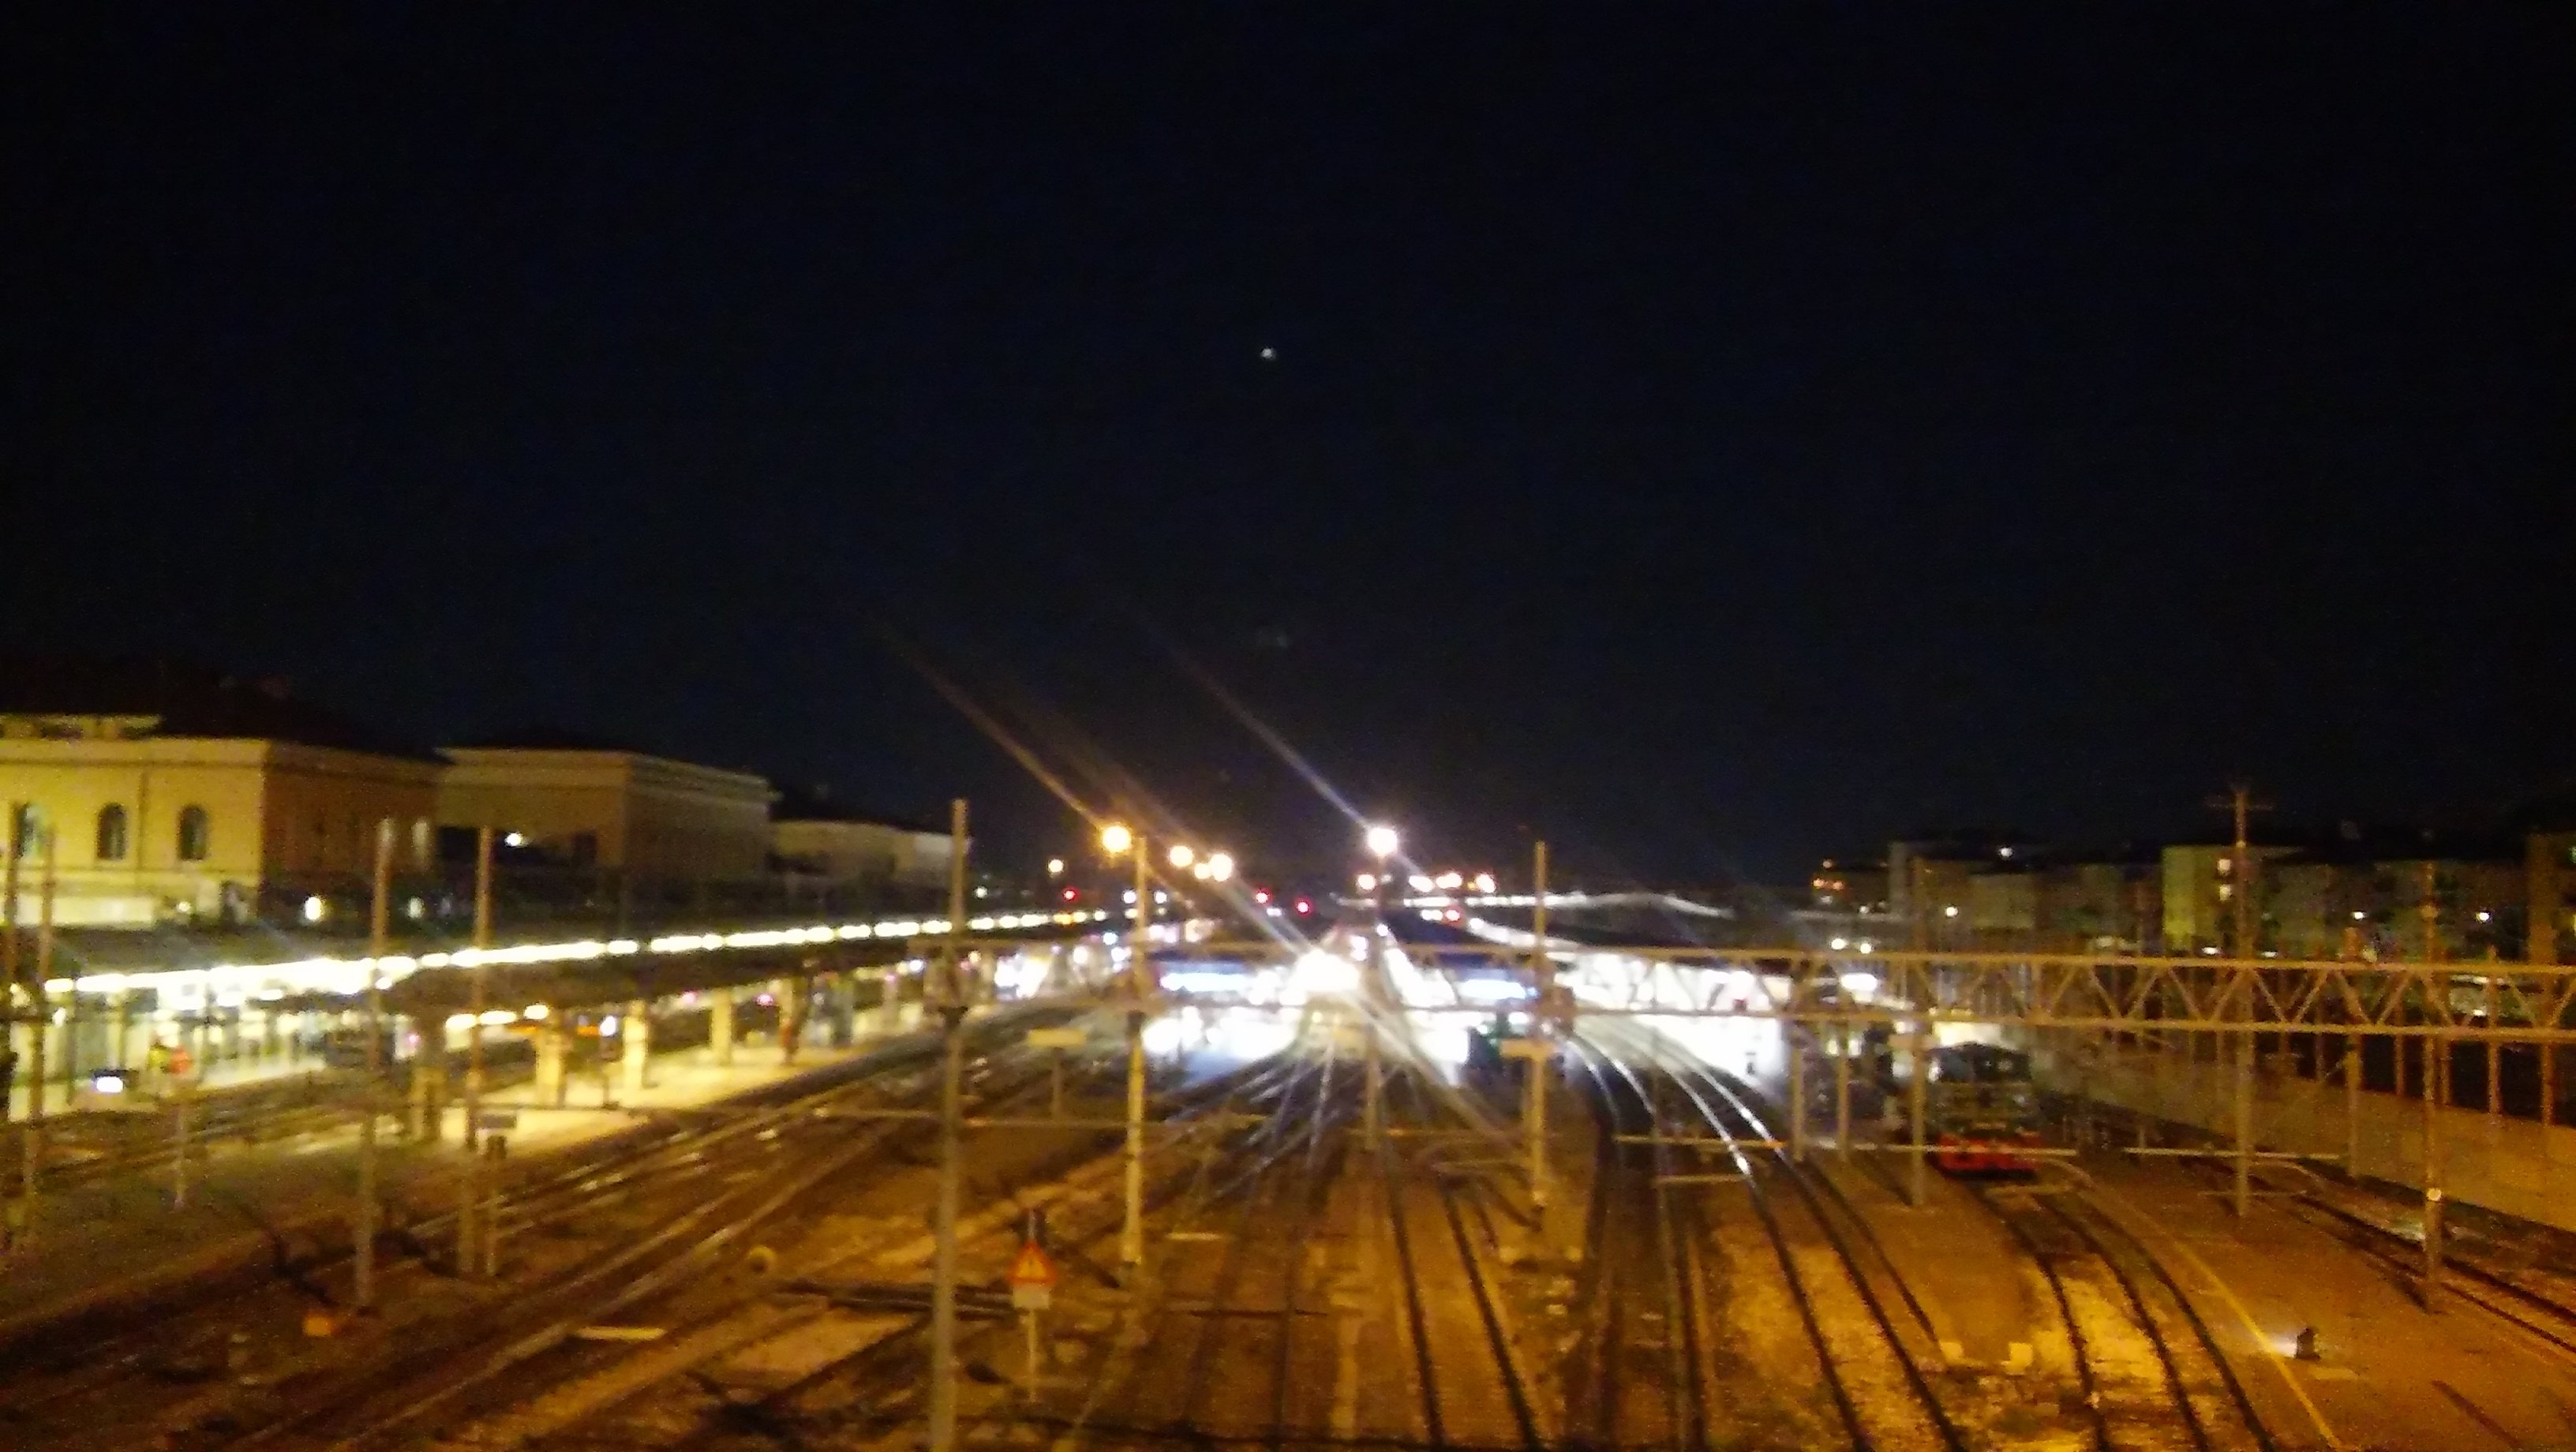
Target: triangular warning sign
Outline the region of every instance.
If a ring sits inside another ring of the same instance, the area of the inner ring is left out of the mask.
[[[1041,1247],[1033,1241],[1023,1244],[1010,1268],[1007,1278],[1009,1284],[1016,1286],[1037,1286],[1052,1287],[1058,1280],[1057,1268]]]

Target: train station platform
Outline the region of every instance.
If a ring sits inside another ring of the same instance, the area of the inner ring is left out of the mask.
[[[51,1191],[37,1203],[15,1245],[0,1257],[0,1349],[48,1327],[94,1314],[139,1307],[199,1282],[264,1279],[337,1246],[348,1235],[357,1177],[357,1127],[344,1121],[323,1131],[251,1145],[218,1142],[195,1147],[182,1199],[174,1166],[168,1163]],[[506,1132],[513,1174],[529,1174],[551,1157],[604,1142],[645,1125],[661,1112],[702,1107],[794,1077],[825,1070],[909,1036],[918,1028],[918,1011],[908,1006],[900,1018],[871,1014],[847,1046],[833,1047],[825,1025],[815,1024],[789,1063],[774,1041],[738,1044],[731,1064],[717,1064],[711,1047],[690,1047],[655,1056],[643,1088],[606,1078],[574,1079],[561,1107],[535,1107],[524,1087],[502,1086],[488,1100],[486,1123],[515,1115]],[[436,1139],[406,1140],[402,1110],[388,1107],[379,1166],[390,1227],[449,1207],[462,1166],[462,1108],[448,1107]]]

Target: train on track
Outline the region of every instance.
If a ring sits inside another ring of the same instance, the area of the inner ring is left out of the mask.
[[[1934,1161],[1943,1171],[1955,1174],[2027,1174],[2036,1170],[2041,1140],[2037,1100],[2029,1055],[1992,1044],[1966,1043],[1937,1048],[1930,1055],[1931,1077],[1925,1088],[1926,1134],[1935,1143]]]

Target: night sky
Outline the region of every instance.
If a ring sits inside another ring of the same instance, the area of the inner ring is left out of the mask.
[[[2,642],[21,649],[177,656],[262,675],[430,744],[540,724],[608,735],[913,815],[970,794],[998,860],[1023,866],[1073,842],[1075,822],[889,648],[895,636],[1000,713],[1088,791],[1124,770],[1180,818],[1265,864],[1339,870],[1350,827],[1195,680],[1218,681],[1364,810],[1401,820],[1430,857],[1513,863],[1537,831],[1593,878],[1799,877],[1809,859],[1928,824],[1995,823],[2088,840],[2205,828],[2204,796],[2244,772],[2293,817],[2476,820],[2569,776],[2576,62],[2566,6],[1797,6],[1602,8],[1035,7],[917,19],[768,7],[44,8],[1,23],[0,462],[12,559]]]

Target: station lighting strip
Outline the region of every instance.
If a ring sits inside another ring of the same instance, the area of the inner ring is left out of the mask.
[[[376,988],[386,988],[417,971],[489,965],[525,965],[637,956],[667,956],[876,939],[904,940],[950,932],[946,918],[903,918],[864,923],[747,931],[667,934],[642,940],[628,938],[528,944],[482,950],[471,948],[378,958],[313,958],[261,964],[222,964],[207,968],[113,972],[47,980],[47,993],[111,994],[136,988],[166,993],[185,1007],[211,1000],[219,1007],[238,1007],[252,1000],[273,1002],[302,991],[351,995],[366,989],[372,971]],[[978,916],[967,921],[969,931],[988,932],[1052,926],[1079,926],[1108,919],[1106,909],[1087,912],[1040,912]]]

